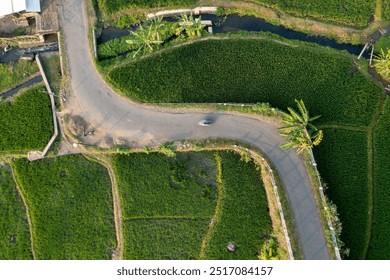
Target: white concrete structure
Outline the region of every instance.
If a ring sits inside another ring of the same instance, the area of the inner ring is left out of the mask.
[[[1,0],[0,7],[0,17],[10,14],[17,13],[22,11],[31,12],[40,12],[41,10],[40,4],[40,0]]]

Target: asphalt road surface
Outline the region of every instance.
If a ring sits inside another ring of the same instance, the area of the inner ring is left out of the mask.
[[[279,135],[275,125],[257,119],[220,112],[192,112],[178,113],[162,112],[161,109],[149,108],[135,104],[119,96],[105,84],[95,68],[90,52],[90,47],[88,43],[85,8],[81,0],[61,0],[61,10],[62,24],[71,77],[71,94],[64,111],[72,118],[83,124],[89,129],[95,130],[93,135],[85,137],[85,141],[91,144],[100,145],[115,143],[119,139],[131,146],[140,147],[158,145],[167,141],[197,138],[227,138],[250,144],[263,152],[276,168],[285,186],[296,222],[300,245],[305,259],[330,259],[316,203],[314,199],[308,175],[303,160],[293,151],[287,151],[279,148],[280,144],[285,141]],[[210,115],[215,119],[215,123],[207,127],[198,125],[199,121]]]

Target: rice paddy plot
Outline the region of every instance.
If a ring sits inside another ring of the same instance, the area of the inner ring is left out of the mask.
[[[32,230],[32,237],[34,244],[34,251],[37,259],[62,260],[75,259],[79,260],[94,259],[111,259],[111,253],[116,246],[111,185],[107,170],[102,166],[88,160],[80,155],[70,155],[54,158],[49,158],[29,163],[26,159],[19,159],[14,161],[17,179],[28,206]]]
[[[32,259],[32,253],[31,249],[29,228],[26,214],[24,206],[13,179],[10,167],[4,163],[0,163],[0,260],[11,260]]]
[[[365,248],[368,242],[369,228],[369,198],[368,175],[367,133],[363,132],[332,129],[325,129],[323,141],[314,151],[320,173],[327,185],[326,193],[332,202],[336,204],[341,222],[342,226],[341,239],[345,244],[345,248],[350,250],[349,256],[344,256],[350,259],[365,259]]]

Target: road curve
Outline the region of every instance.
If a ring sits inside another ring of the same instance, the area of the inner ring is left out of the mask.
[[[201,127],[197,123],[208,114],[202,112],[174,113],[162,112],[157,109],[143,107],[132,103],[118,95],[106,85],[95,68],[90,52],[87,34],[87,20],[85,14],[85,8],[81,0],[61,0],[61,9],[62,27],[65,39],[65,46],[68,57],[68,63],[71,79],[71,95],[64,110],[70,116],[77,116],[88,124],[90,129],[95,129],[95,134],[85,138],[92,144],[101,145],[114,139],[123,139],[130,145],[139,147],[156,145],[172,140],[213,137],[234,139],[245,143],[249,143],[264,153],[276,168],[284,184],[296,222],[300,245],[305,259],[330,259],[316,203],[314,199],[308,175],[302,159],[295,152],[282,150],[278,147],[284,140],[279,136],[277,128],[272,124],[247,117],[218,112],[212,113],[216,119],[216,123],[209,127]]]

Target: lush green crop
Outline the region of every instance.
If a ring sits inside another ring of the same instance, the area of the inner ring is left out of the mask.
[[[390,128],[390,101],[388,96],[382,114],[375,129],[374,138],[374,197],[373,224],[371,241],[367,257],[369,259],[381,259],[390,260],[390,255],[390,190],[389,186],[390,178],[389,168],[390,164],[389,150]]]
[[[327,184],[328,188],[325,192],[329,197],[337,206],[342,226],[341,240],[345,243],[346,248],[350,249],[350,259],[365,259],[364,251],[368,241],[367,239],[369,226],[369,210],[368,169],[367,142],[367,134],[363,132],[348,131],[344,130],[325,129],[323,142],[314,150],[318,164],[319,172]]]
[[[200,42],[166,51],[113,70],[109,73],[108,77],[112,84],[122,91],[124,95],[145,102],[242,102],[246,103],[265,102],[282,109],[294,105],[294,98],[303,99],[309,111],[316,115],[323,115],[319,122],[359,125],[366,125],[370,123],[375,107],[378,103],[381,90],[356,69],[351,58],[346,56],[330,54],[319,48],[301,46],[293,47],[271,41],[250,39],[211,40]]]
[[[120,55],[124,55],[132,51],[136,51],[142,44],[129,44],[126,40],[133,40],[138,38],[131,33],[132,35],[127,36],[110,40],[104,43],[99,45],[97,50],[99,58],[103,59],[116,57]],[[169,22],[164,22],[164,24],[158,24],[162,21],[156,21],[156,23],[153,22],[145,23],[142,30],[140,28],[133,33],[137,34],[148,41],[156,40],[157,39],[152,37],[155,35],[148,35],[151,34],[158,34],[158,40],[166,41],[174,35],[178,24]],[[147,29],[151,26],[159,26],[155,28],[157,29],[151,28],[154,33],[149,33],[150,29]]]
[[[129,52],[135,48],[131,45],[126,43],[126,39],[127,41],[133,37],[129,35],[129,36],[118,38],[113,39],[108,41],[108,42],[98,45],[97,51],[99,59],[103,59],[117,56],[124,53]]]
[[[379,40],[375,43],[375,51],[376,53],[380,53],[383,48],[384,53],[386,50],[390,48],[390,35],[382,35]]]
[[[383,17],[386,19],[390,19],[390,1],[386,0],[383,0],[382,5],[383,3]]]
[[[160,219],[142,219],[128,220],[124,222],[125,242],[125,246],[124,259],[173,259],[178,260],[183,259],[187,260],[198,259],[199,252],[203,238],[208,228],[210,220],[206,219]]]
[[[148,154],[115,155],[113,159],[119,183],[124,221],[125,259],[198,259],[202,242],[209,229],[210,220],[215,211],[217,195],[216,188],[217,173],[216,168],[215,153],[209,152],[200,153],[178,153],[173,157],[167,157],[161,154],[154,153]],[[206,253],[206,258],[241,259],[257,259],[257,251],[261,248],[261,235],[271,232],[272,228],[267,206],[267,201],[259,172],[252,163],[243,163],[238,155],[231,153],[222,153],[222,177],[224,188],[222,200],[222,215],[216,225],[215,231],[211,232],[211,242]],[[227,254],[226,246],[229,241],[235,242],[238,247],[237,253]]]
[[[60,60],[59,55],[55,54],[51,55],[47,54],[43,54],[41,57],[41,62],[48,80],[51,88],[54,93],[59,93],[60,86],[61,80],[61,71]]]
[[[44,93],[44,87],[36,87],[16,97],[13,103],[7,102],[0,103],[0,130],[1,134],[0,141],[0,151],[26,151],[36,149],[42,149],[48,142],[53,132],[53,124],[50,104],[48,95]]]
[[[29,209],[32,227],[32,236],[34,244],[34,249],[37,259],[111,259],[111,250],[115,248],[115,231],[113,217],[112,194],[110,180],[106,169],[98,164],[89,161],[79,155],[72,155],[29,162],[23,158],[14,162],[17,178]]]
[[[215,189],[216,182],[215,163],[212,153],[178,153],[176,157],[167,157],[159,153],[152,153],[146,156],[145,154],[117,155],[114,158],[114,165],[119,181],[122,205],[122,209],[124,213],[124,218],[145,217],[198,217],[203,218],[211,216],[214,210],[215,204]]]
[[[259,251],[264,241],[264,239],[272,230],[271,219],[270,219],[267,199],[260,172],[252,162],[244,163],[238,155],[232,152],[221,153],[222,163],[222,178],[224,193],[222,204],[222,214],[217,224],[206,252],[207,259],[257,259]],[[238,247],[234,253],[227,251],[226,247],[229,242],[232,242]]]
[[[316,0],[304,0],[306,1],[298,0],[250,0],[254,2],[263,3],[295,15],[306,17],[312,17],[318,19],[351,25],[362,26],[367,26],[373,17],[375,6],[375,1],[365,0],[345,0],[341,1],[335,0],[320,1]]]
[[[151,0],[153,1],[147,0],[98,0],[99,6],[102,11],[106,14],[111,14],[118,11],[128,8],[141,7],[154,7],[175,6],[179,6],[190,5],[198,2],[198,0]]]
[[[6,90],[17,86],[26,79],[34,73],[38,72],[38,68],[37,63],[24,60],[21,60],[16,62],[4,64],[0,63],[0,94]]]
[[[210,152],[201,153],[179,153],[172,157],[168,157],[160,153],[121,155],[114,156],[114,165],[119,183],[123,216],[125,220],[124,234],[125,240],[125,259],[194,259],[198,258],[201,243],[208,226],[210,219],[214,212],[216,193],[216,172],[214,154]]]
[[[361,26],[362,27],[368,25],[374,15],[375,1],[361,0],[346,0],[342,1],[332,0],[327,1],[307,0],[303,1],[299,0],[291,0],[287,1],[283,0],[247,0],[247,2],[257,2],[289,13],[295,15],[305,17],[310,17],[322,20],[351,25]],[[186,6],[196,4],[199,0],[155,0],[151,1],[145,0],[98,0],[100,9],[106,14],[111,14],[127,8],[142,7],[165,7]],[[384,6],[385,13],[386,15],[386,6]]]
[[[9,166],[2,164],[0,166],[0,260],[32,259],[31,247],[29,233],[29,228],[27,222],[25,210],[21,199],[17,191]]]

